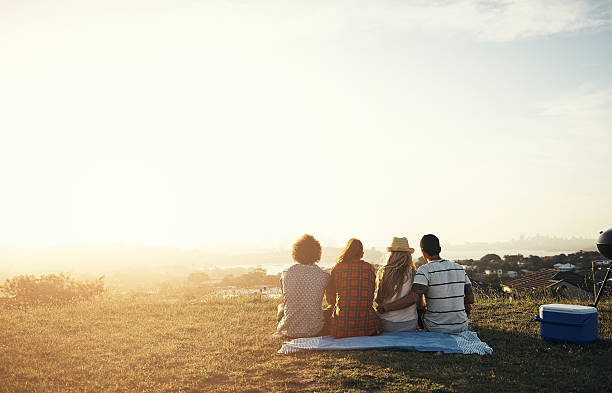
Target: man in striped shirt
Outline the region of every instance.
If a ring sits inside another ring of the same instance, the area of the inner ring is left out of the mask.
[[[423,323],[426,330],[434,332],[451,333],[461,332],[468,329],[468,315],[474,300],[471,283],[464,270],[459,264],[443,259],[439,255],[441,250],[438,238],[431,234],[423,236],[420,244],[423,256],[428,263],[418,268],[410,294],[391,303],[383,306],[384,310],[378,311],[390,311],[404,308],[420,301],[424,294],[426,301],[427,309],[423,317]]]

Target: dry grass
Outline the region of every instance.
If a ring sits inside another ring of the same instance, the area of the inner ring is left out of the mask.
[[[60,307],[39,307],[26,310],[4,310],[0,316],[0,392],[203,392],[344,391],[405,391],[409,392],[476,391],[480,392],[505,391],[609,391],[609,361],[612,357],[611,303],[600,305],[600,342],[587,346],[551,344],[539,339],[537,323],[531,322],[536,313],[538,302],[531,300],[514,304],[500,299],[483,299],[474,309],[472,328],[495,349],[492,356],[437,355],[433,353],[388,351],[308,352],[290,356],[276,354],[281,342],[270,337],[275,327],[275,301],[254,296],[226,299],[208,297],[201,301],[171,301],[162,297],[111,297]]]

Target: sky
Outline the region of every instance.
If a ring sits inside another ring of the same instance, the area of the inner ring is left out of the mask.
[[[360,238],[366,247],[386,245],[393,236],[406,236],[413,245],[425,233],[436,233],[444,243],[498,241],[538,234],[591,238],[612,225],[612,153],[612,1],[339,1],[209,0],[34,1],[0,0],[0,244],[39,245],[110,243],[169,245],[217,250],[285,248],[303,233],[311,233],[327,246],[342,246],[351,236]]]

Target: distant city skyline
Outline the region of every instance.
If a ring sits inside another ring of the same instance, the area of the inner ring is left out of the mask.
[[[436,233],[445,244],[501,241],[541,232],[561,237],[595,238],[599,231],[611,227],[612,163],[612,2],[591,1],[536,1],[354,2],[242,1],[130,0],[98,2],[70,0],[52,4],[6,0],[0,8],[0,244],[152,244],[225,251],[286,248],[303,233],[312,233],[324,244],[342,245],[355,236],[367,245],[384,246],[394,236],[407,236],[413,245],[425,233]]]
[[[188,249],[164,246],[152,246],[128,244],[91,245],[29,246],[14,246],[0,245],[0,253],[3,263],[0,267],[0,279],[18,274],[38,274],[64,271],[82,275],[112,274],[119,271],[143,270],[147,271],[156,270],[162,272],[166,269],[174,271],[192,271],[201,268],[227,267],[242,268],[261,266],[276,272],[285,268],[293,263],[289,247],[274,249],[235,249],[215,251],[192,248]],[[531,255],[546,256],[561,254],[571,254],[581,251],[595,251],[595,239],[556,239],[548,237],[534,238],[538,243],[507,242],[503,243],[475,243],[463,245],[442,244],[442,257],[454,260],[480,259],[485,255],[493,253],[500,256],[521,254],[527,257]],[[386,250],[387,245],[365,245],[365,260],[372,263],[382,263],[388,254]],[[334,263],[342,250],[342,245],[323,244],[320,266],[329,266]],[[419,247],[415,244],[414,260],[422,256]]]
[[[489,242],[473,240],[468,242],[456,243],[442,243],[445,249],[451,249],[455,251],[466,250],[476,250],[486,252],[497,250],[521,251],[526,252],[531,250],[556,252],[563,251],[596,250],[596,238],[573,237],[569,238],[564,238],[548,235],[535,234],[534,236],[528,236],[522,235],[518,238]],[[115,248],[142,249],[150,249],[183,250],[191,252],[201,252],[213,255],[220,253],[239,254],[277,252],[290,252],[292,244],[280,245],[276,247],[251,247],[241,246],[230,249],[211,249],[206,247],[190,246],[160,245],[141,243],[129,243],[117,242],[115,243],[62,243],[47,245],[12,244],[0,243],[0,250],[71,250],[71,251],[100,248],[111,249]],[[329,249],[342,249],[345,245],[340,243],[336,244],[321,241],[321,247]],[[364,249],[375,249],[383,252],[389,244],[366,244]],[[419,238],[410,241],[419,255]]]

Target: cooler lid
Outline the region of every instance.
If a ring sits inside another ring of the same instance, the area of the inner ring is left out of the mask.
[[[542,311],[547,311],[567,313],[576,314],[585,314],[596,313],[598,310],[594,307],[578,305],[564,304],[548,304],[546,305],[541,305],[539,308],[540,314],[541,316]]]

